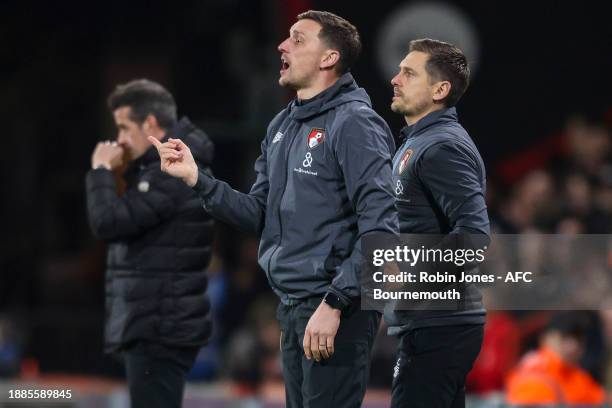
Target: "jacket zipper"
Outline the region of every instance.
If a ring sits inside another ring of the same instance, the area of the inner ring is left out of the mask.
[[[272,276],[271,262],[281,245],[283,236],[283,232],[281,210],[281,206],[287,186],[288,182],[289,168],[289,157],[291,153],[291,150],[296,138],[299,137],[295,134],[291,141],[287,150],[286,158],[285,163],[285,180],[282,192],[280,196],[278,212],[279,232],[279,238],[277,246],[272,253],[269,259],[268,264],[268,272],[271,283],[278,289],[281,290],[281,287],[277,283]]]

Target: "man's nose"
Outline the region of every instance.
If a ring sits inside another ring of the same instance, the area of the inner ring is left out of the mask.
[[[287,44],[288,39],[286,39],[278,45],[277,50],[281,53],[286,53],[287,51]]]

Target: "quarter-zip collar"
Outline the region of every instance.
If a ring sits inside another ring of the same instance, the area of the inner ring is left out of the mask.
[[[451,107],[431,112],[412,125],[407,125],[400,130],[400,145],[408,138],[416,137],[421,134],[423,130],[433,125],[448,122],[458,122],[458,116],[455,107]]]
[[[333,85],[310,99],[300,101],[296,98],[289,104],[287,109],[289,117],[295,120],[304,121],[310,118],[321,114],[333,108],[346,103],[354,101],[361,101],[371,108],[371,101],[364,89],[359,87],[350,73],[346,73],[339,78]]]

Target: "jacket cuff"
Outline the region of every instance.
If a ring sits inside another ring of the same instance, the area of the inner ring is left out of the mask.
[[[346,295],[340,290],[334,287],[335,286],[330,286],[327,292],[337,296],[344,307],[344,309],[348,309],[352,304],[352,301],[350,297]]]
[[[97,186],[102,185],[108,185],[115,186],[115,177],[113,172],[105,168],[97,168],[95,169],[91,169],[87,172],[86,177],[86,183],[88,187],[95,185]]]
[[[204,197],[211,193],[214,186],[214,181],[212,177],[207,174],[203,170],[199,169],[198,172],[198,178],[196,184],[192,188],[199,196]]]

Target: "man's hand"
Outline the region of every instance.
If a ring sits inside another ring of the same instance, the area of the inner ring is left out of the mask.
[[[196,183],[198,178],[198,168],[196,163],[188,146],[183,143],[180,139],[174,139],[170,138],[165,144],[153,137],[149,135],[148,140],[157,148],[161,162],[161,170],[170,175],[181,179],[192,188]]]
[[[326,302],[321,303],[310,319],[306,327],[303,342],[303,346],[306,357],[310,359],[314,357],[315,361],[320,362],[321,357],[327,359],[333,355],[334,351],[334,340],[340,324],[340,318],[341,314],[340,310],[331,308]]]
[[[123,164],[124,149],[115,142],[106,141],[104,142],[99,142],[96,147],[92,155],[91,162],[93,170],[101,166],[105,167],[109,170],[113,170],[119,167]]]

